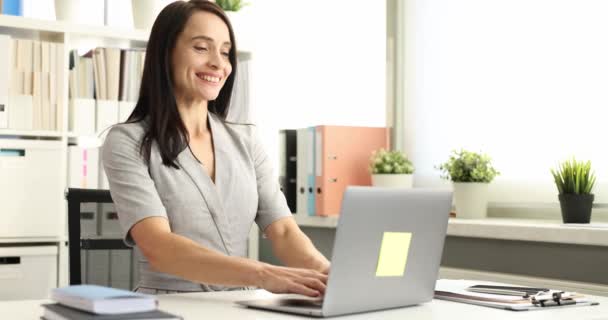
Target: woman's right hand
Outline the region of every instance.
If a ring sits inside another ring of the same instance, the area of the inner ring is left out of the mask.
[[[274,293],[291,293],[300,294],[312,297],[320,297],[324,295],[327,281],[328,275],[314,270],[297,268],[283,267],[263,263],[258,273],[258,287]]]

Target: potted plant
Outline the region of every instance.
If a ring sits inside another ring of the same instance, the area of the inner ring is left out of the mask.
[[[163,8],[163,2],[159,0],[132,0],[132,10],[134,26],[137,29],[149,30],[152,26],[158,15]]]
[[[487,203],[488,185],[499,173],[491,164],[491,158],[485,154],[472,152],[464,150],[456,151],[454,150],[448,161],[440,165],[439,168],[443,173],[442,178],[451,180],[453,184],[455,209],[457,218],[479,219],[486,217]]]
[[[402,153],[398,151],[389,151],[382,149],[374,151],[370,159],[370,169],[372,176],[372,185],[376,186],[396,188],[412,188],[413,184],[413,176],[414,168],[410,160]]]
[[[86,4],[83,4],[82,1],[74,0],[55,0],[55,8],[56,20],[61,21],[59,20],[75,23],[83,23],[80,18],[83,14],[82,10],[86,9]]]
[[[255,28],[257,23],[249,10],[243,9],[251,4],[248,2],[237,0],[215,0],[216,4],[223,9],[232,26],[236,39],[238,50],[247,51],[251,51],[255,46],[254,41],[256,32]]]
[[[250,4],[240,0],[215,0],[216,4],[222,8],[225,12],[234,12],[238,11],[244,7],[245,6]]]
[[[563,221],[565,223],[589,223],[594,199],[594,194],[591,193],[596,180],[595,176],[591,171],[591,165],[590,161],[584,162],[580,162],[573,158],[572,160],[561,163],[557,169],[550,169],[559,192],[558,197],[560,204]]]

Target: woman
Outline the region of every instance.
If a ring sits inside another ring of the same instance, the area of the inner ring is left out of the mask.
[[[107,135],[102,152],[103,164],[125,236],[126,243],[137,246],[145,258],[140,264],[141,277],[137,291],[151,293],[206,291],[224,290],[254,286],[278,293],[296,293],[312,296],[323,295],[330,263],[315,248],[294,222],[265,153],[261,147],[252,125],[232,123],[225,121],[237,66],[235,40],[230,23],[220,8],[214,3],[200,0],[174,2],[162,10],[153,25],[147,49],[139,100],[127,123],[114,126]],[[275,255],[288,267],[279,267],[245,258],[249,231],[254,221],[271,241]]]

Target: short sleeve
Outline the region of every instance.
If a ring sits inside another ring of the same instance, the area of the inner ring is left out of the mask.
[[[145,218],[155,216],[167,218],[167,214],[156,189],[155,184],[149,173],[148,167],[140,153],[140,146],[143,133],[143,128],[133,124],[124,124],[113,127],[108,134],[103,145],[101,154],[103,166],[108,179],[111,195],[122,227],[124,240],[127,245],[131,246],[135,244],[129,233],[131,228],[138,222]]]
[[[291,212],[287,204],[286,198],[280,189],[279,180],[275,175],[267,154],[263,147],[255,129],[254,128],[252,136],[252,153],[254,161],[258,193],[258,208],[255,220],[260,229],[264,230],[272,223],[278,219],[291,216]]]

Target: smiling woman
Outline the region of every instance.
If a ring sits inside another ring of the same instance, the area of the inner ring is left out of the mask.
[[[229,20],[215,3],[201,0],[175,1],[160,12],[152,28],[147,50],[140,95],[135,109],[126,123],[117,125],[108,133],[102,152],[102,160],[127,245],[135,245],[145,258],[140,264],[139,290],[151,293],[204,291],[239,289],[256,286],[275,292],[288,292],[316,296],[323,294],[329,267],[327,259],[317,251],[292,218],[266,153],[262,148],[253,125],[228,122],[226,118],[237,66],[235,38]],[[288,267],[280,267],[246,259],[248,234],[254,222],[272,241],[275,255]]]

